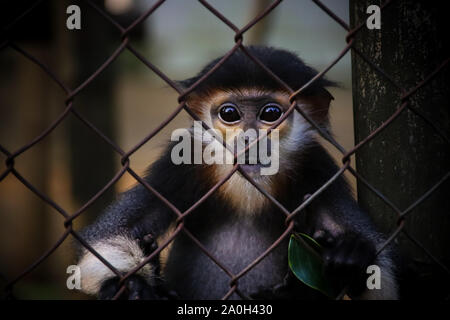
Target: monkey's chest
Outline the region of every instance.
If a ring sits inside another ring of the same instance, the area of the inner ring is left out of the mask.
[[[217,261],[221,265],[217,264],[211,259],[191,240],[184,235],[176,240],[170,253],[164,273],[169,285],[173,287],[183,299],[220,299],[231,289],[229,284],[231,279],[228,272],[234,275],[238,275],[255,262],[277,239],[283,232],[282,225],[278,228],[272,225],[268,231],[257,227],[259,225],[246,221],[222,223],[216,226],[212,225],[208,232],[196,233],[194,229],[192,232]],[[285,241],[262,260],[256,264],[238,280],[238,289],[248,296],[262,290],[271,288],[281,282],[287,271],[287,242]],[[236,294],[232,298],[239,298]]]

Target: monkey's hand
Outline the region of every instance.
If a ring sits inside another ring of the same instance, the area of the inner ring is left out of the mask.
[[[175,293],[171,291],[167,291],[162,285],[155,286],[149,285],[143,277],[139,275],[132,275],[124,281],[124,289],[117,298],[121,300],[167,300],[176,299],[177,297]],[[120,279],[118,277],[114,277],[105,281],[102,285],[98,294],[98,298],[102,300],[109,300],[114,298],[118,294],[121,289]]]
[[[179,298],[173,290],[167,290],[160,278],[154,279],[156,284],[150,285],[141,275],[131,275],[125,282],[125,289],[118,298],[122,300],[171,300]],[[157,243],[152,235],[144,232],[142,225],[137,225],[132,229],[131,233],[145,255],[147,256],[157,249],[158,247]],[[120,279],[116,277],[104,282],[99,292],[98,299],[113,299],[121,288]],[[157,255],[157,259],[153,259],[150,263],[154,275],[159,275],[160,271],[159,258]]]
[[[159,256],[149,262],[152,270],[152,274],[157,275],[150,285],[142,275],[132,275],[125,280],[123,284],[120,283],[120,278],[116,277],[106,280],[102,285],[98,294],[98,299],[107,300],[113,299],[124,285],[124,289],[117,298],[123,300],[165,300],[176,299],[177,295],[174,291],[170,291],[165,288],[163,282],[158,276],[160,272],[159,267]],[[144,232],[142,225],[137,225],[132,229],[131,234],[139,246],[143,253],[147,256],[157,249],[158,247],[157,243],[152,235]]]
[[[129,277],[122,283],[117,275],[89,251],[85,250],[82,254],[78,263],[81,270],[81,290],[88,294],[95,295],[101,299],[110,299],[116,296],[123,284],[126,290],[120,290],[121,295],[120,298],[135,299],[160,299],[171,298],[171,294],[166,293],[163,289],[164,284],[159,273],[159,258],[157,254],[149,261],[142,266],[136,273]],[[101,239],[91,243],[92,248],[122,274],[126,274],[147,260],[148,254],[151,254],[157,246],[150,235],[145,235],[142,237],[135,237],[131,234],[126,235],[120,234],[109,238]]]
[[[344,233],[337,237],[332,237],[325,232],[321,232],[321,236],[315,238],[324,248],[323,256],[324,262],[324,271],[327,276],[333,283],[333,285],[340,289],[347,288],[350,295],[358,295],[366,289],[365,272],[367,266],[374,263],[376,249],[373,242],[359,234],[351,232]]]

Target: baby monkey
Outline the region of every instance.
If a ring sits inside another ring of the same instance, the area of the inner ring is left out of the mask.
[[[346,288],[353,299],[394,299],[398,297],[392,249],[388,247],[375,257],[377,248],[383,243],[384,237],[377,231],[367,215],[358,207],[344,178],[340,177],[295,217],[295,231],[312,235],[323,247],[324,271],[333,282]],[[286,229],[285,214],[246,179],[241,172],[235,172],[231,177],[185,218],[184,225],[212,255],[234,274],[241,272],[277,240]],[[193,91],[186,99],[188,107],[210,128],[221,134],[227,144],[232,145],[241,132],[263,132],[284,116],[290,106],[289,92],[242,52],[238,50]],[[253,143],[259,134],[245,137],[244,145],[249,146],[240,169],[291,212],[300,205],[306,196],[314,193],[338,171],[338,167],[317,140],[317,131],[295,110],[266,138],[269,152],[269,163],[258,156],[252,162],[248,154],[257,144]],[[173,228],[177,215],[142,185],[138,184],[121,195],[93,224],[85,228],[81,235],[91,246],[120,272],[127,273],[139,264],[155,249],[160,238]],[[180,232],[170,246],[163,264],[158,256],[126,280],[121,299],[162,299],[175,296],[182,299],[220,299],[230,290],[230,277],[205,254],[185,233]],[[212,144],[222,144],[215,139],[204,139],[205,135],[196,133],[193,126],[189,140],[194,147],[174,152],[179,141],[170,142],[160,158],[150,166],[145,181],[160,193],[183,213],[233,170],[233,161],[221,164],[209,161],[174,161],[174,154],[187,159],[203,158],[206,148]],[[253,268],[237,281],[239,292],[231,295],[231,299],[251,298],[300,299],[323,298],[321,294],[292,277],[288,265],[288,237]],[[318,73],[307,66],[294,53],[269,47],[249,47],[248,51],[256,57],[291,88],[299,89]],[[118,277],[89,251],[79,248],[82,291],[108,300],[115,296],[120,288]],[[328,111],[332,96],[325,88],[335,84],[321,77],[296,98],[297,105],[318,125],[329,130]],[[355,277],[372,264],[379,266],[381,271],[381,289],[369,290],[366,286],[366,279]],[[216,65],[219,58],[207,65],[197,76],[180,82],[187,89]],[[276,159],[277,164],[270,174],[262,174],[261,169],[271,166]],[[200,142],[200,149],[194,146]]]

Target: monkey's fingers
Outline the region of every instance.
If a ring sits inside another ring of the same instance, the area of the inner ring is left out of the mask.
[[[325,263],[325,274],[339,287],[350,286],[354,292],[363,290],[365,282],[363,281],[365,275],[364,270],[373,260],[375,256],[375,248],[372,243],[356,235],[347,235],[338,241],[335,247],[325,251],[323,256]]]

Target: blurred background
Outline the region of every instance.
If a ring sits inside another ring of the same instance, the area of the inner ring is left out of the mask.
[[[120,44],[120,33],[103,17],[82,1],[58,1],[42,1],[14,30],[13,41],[46,65],[70,88],[76,88],[96,70],[114,51]],[[106,185],[121,168],[119,155],[71,113],[50,135],[15,159],[15,168],[24,178],[68,212],[72,214]],[[74,106],[78,111],[125,151],[129,150],[148,134],[177,107],[177,93],[126,49],[109,67],[75,97]],[[132,33],[132,43],[144,57],[173,79],[178,80],[193,76],[210,60],[227,52],[234,44],[234,32],[196,1],[170,0],[164,3]],[[65,109],[65,92],[37,66],[9,46],[0,52],[0,144],[12,153],[42,133]],[[40,199],[10,173],[0,184],[0,274],[8,279],[14,278],[51,247],[64,232],[63,217]],[[309,0],[285,0],[269,15],[244,35],[244,44],[261,44],[283,48],[296,52],[305,62],[318,70],[322,69],[334,59],[345,46],[345,31]],[[68,299],[85,297],[66,288],[67,266],[75,263],[72,237],[68,238],[51,256],[15,286],[15,295],[20,298],[63,298]],[[330,90],[335,98],[331,108],[331,123],[337,140],[348,150],[353,144],[353,128],[350,55],[348,53],[326,76],[341,86]],[[169,125],[131,157],[131,167],[140,174],[156,159],[173,129],[187,126],[191,120],[183,110]],[[271,1],[259,0],[210,0],[209,2],[237,26],[242,27],[269,5]],[[94,1],[125,27],[157,1],[119,0]],[[137,182],[127,173],[73,223],[76,231],[94,219],[118,192],[124,191]],[[32,1],[9,1],[0,14],[2,23],[6,26],[29,7]],[[67,30],[66,25],[66,9],[71,3],[81,7],[81,30]],[[347,23],[349,18],[347,1],[325,0],[324,3]],[[5,170],[5,155],[0,152],[0,173]]]

